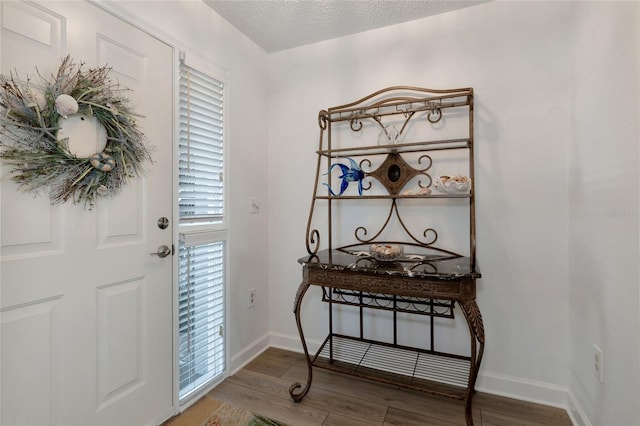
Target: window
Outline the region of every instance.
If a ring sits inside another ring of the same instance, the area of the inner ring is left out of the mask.
[[[180,241],[179,248],[179,365],[180,398],[182,399],[224,372],[225,367],[224,346],[224,242],[187,246],[184,241]]]
[[[223,83],[181,62],[180,73],[180,99],[179,106],[180,114],[179,175],[179,209],[181,222],[213,222],[222,220],[224,209],[223,158]]]
[[[224,171],[224,81],[187,64],[181,54],[179,86],[179,150],[178,169],[179,225],[180,241],[178,247],[178,335],[179,398],[181,403],[196,395],[215,379],[222,378],[226,367],[226,354],[224,333],[225,321],[225,256],[226,249]]]

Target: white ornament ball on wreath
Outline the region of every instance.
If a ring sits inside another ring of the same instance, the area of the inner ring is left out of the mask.
[[[72,96],[65,94],[61,94],[56,98],[55,103],[56,112],[65,118],[69,115],[77,113],[79,107],[77,102]]]
[[[61,119],[58,124],[59,128],[57,136],[59,140],[67,139],[67,147],[70,154],[78,158],[86,158],[97,152],[102,152],[105,148],[107,144],[107,136],[106,129],[100,123],[95,116],[88,116],[84,114],[75,114],[65,119]]]

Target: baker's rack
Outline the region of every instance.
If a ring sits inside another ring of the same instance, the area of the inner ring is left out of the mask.
[[[306,385],[293,384],[289,392],[295,401],[301,401],[310,389],[313,366],[464,400],[466,424],[472,425],[471,402],[484,347],[484,330],[480,312],[475,301],[476,281],[480,274],[476,261],[473,89],[436,90],[406,86],[395,86],[375,92],[354,102],[320,111],[318,115],[320,134],[313,196],[306,229],[306,248],[309,255],[298,260],[303,266],[303,280],[296,295],[294,311],[304,351],[307,358],[309,375]],[[404,214],[403,202],[423,202],[427,211],[431,200],[439,200],[467,204],[468,246],[454,249],[440,244],[438,231],[427,223],[415,231],[414,217]],[[301,302],[310,284],[322,288],[322,300],[329,304],[329,333],[314,356],[309,354],[300,319]],[[433,153],[466,152],[467,175],[471,184],[466,192],[436,193],[431,169],[434,162]],[[360,204],[388,202],[388,211],[381,223],[355,224],[352,241],[337,241],[336,205],[344,202]],[[453,318],[456,305],[461,308],[470,332],[470,354],[463,355],[441,351],[434,340],[435,318]],[[430,337],[425,349],[401,345],[398,336],[398,314],[427,315]],[[466,134],[459,136],[404,138],[413,125],[442,126],[448,116],[463,117],[466,122]],[[370,340],[364,327],[364,312],[369,309],[392,312],[393,335],[389,341]],[[334,332],[334,306],[351,306],[359,311],[359,331],[353,335]],[[366,126],[374,122],[381,129],[377,144],[368,143],[343,146],[339,126],[356,134]],[[401,245],[406,252],[393,262],[380,262],[366,254],[370,244]],[[360,170],[362,174],[346,183],[332,170],[337,163],[341,170]],[[325,232],[313,221],[323,210],[326,203]],[[399,226],[401,237],[387,238],[386,231],[393,223]],[[334,191],[337,176],[342,186],[339,194]],[[417,191],[407,192],[406,187],[417,184]],[[393,118],[398,128],[386,125]],[[326,240],[327,249],[321,249],[321,242]],[[362,193],[354,193],[357,184]]]

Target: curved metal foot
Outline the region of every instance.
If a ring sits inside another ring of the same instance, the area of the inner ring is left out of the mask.
[[[299,383],[297,382],[291,385],[289,392],[292,399],[296,402],[300,402],[306,395],[310,389],[312,378],[312,362],[309,354],[301,324],[300,313],[300,308],[304,295],[309,287],[309,283],[304,281],[300,285],[296,294],[294,305],[294,313],[298,330],[300,336],[303,349],[307,363],[307,381],[304,387]],[[295,391],[301,389],[298,393]]]
[[[303,389],[301,383],[295,383],[290,386],[289,391],[291,397],[294,401],[295,402],[299,402],[305,397],[309,390],[311,381],[310,376],[309,376],[307,383]],[[296,393],[295,392],[296,389],[300,389],[301,387],[302,389],[300,392]]]

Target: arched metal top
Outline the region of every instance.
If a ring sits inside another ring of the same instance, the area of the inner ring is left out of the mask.
[[[384,116],[385,115],[423,111],[433,111],[458,106],[469,105],[473,96],[473,88],[441,89],[432,89],[409,86],[392,86],[375,92],[356,101],[346,104],[329,108],[320,112],[325,119],[332,122]]]

